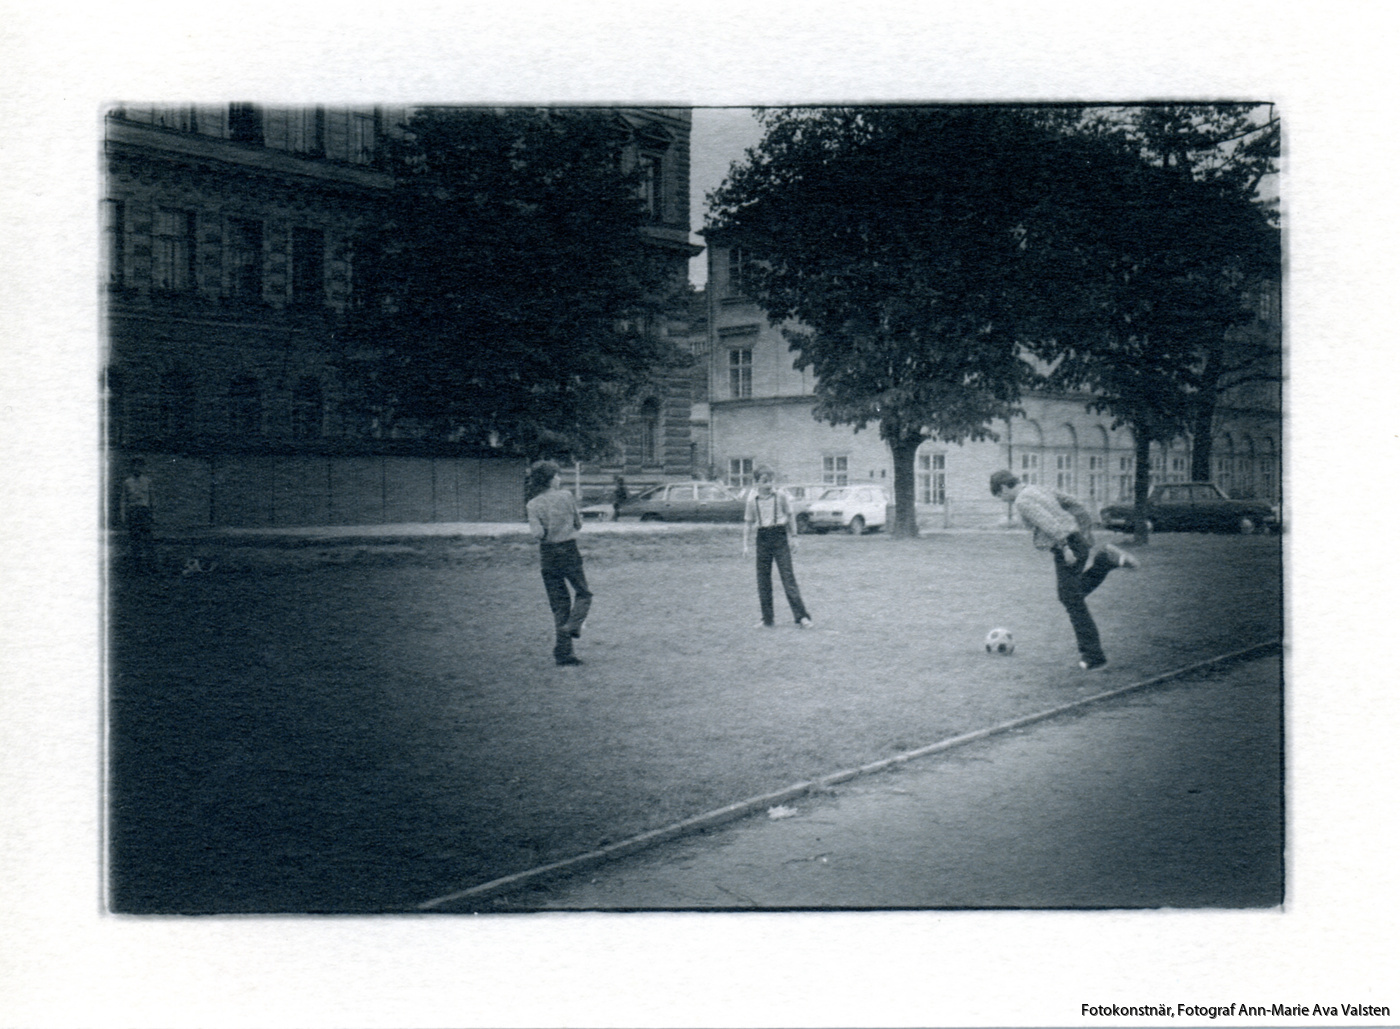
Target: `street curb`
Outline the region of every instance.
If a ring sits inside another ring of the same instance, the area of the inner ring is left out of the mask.
[[[496,896],[558,875],[603,863],[697,831],[711,828],[826,788],[980,740],[986,739],[1095,704],[1175,680],[1205,669],[1257,657],[1282,648],[1282,639],[1276,639],[1223,654],[1134,683],[878,760],[747,799],[579,855],[529,869],[422,902],[416,908],[425,912],[456,901]]]

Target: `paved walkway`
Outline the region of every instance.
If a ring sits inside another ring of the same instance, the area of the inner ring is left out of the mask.
[[[1274,906],[1282,901],[1282,790],[1280,658],[1270,655],[1202,677],[1157,687],[848,783],[763,814],[496,899],[496,909],[619,909],[1235,907]]]

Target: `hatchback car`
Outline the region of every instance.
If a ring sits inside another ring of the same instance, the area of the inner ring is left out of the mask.
[[[1278,527],[1277,513],[1271,506],[1260,501],[1230,499],[1214,483],[1188,483],[1160,484],[1152,488],[1147,501],[1145,529],[1149,532],[1178,531],[1210,531],[1244,533],[1274,530]],[[1134,504],[1126,503],[1104,506],[1099,518],[1106,529],[1133,533],[1136,522]]]
[[[715,482],[688,482],[668,484],[655,487],[627,500],[620,508],[618,514],[620,518],[636,517],[643,521],[697,521],[740,522],[744,517],[745,497]]]
[[[823,493],[832,487],[828,484],[783,484],[777,487],[789,497],[793,514],[795,518],[797,531],[802,532],[809,531],[806,517],[806,513],[812,503]]]
[[[821,533],[836,529],[843,529],[854,535],[860,535],[868,529],[878,529],[886,524],[889,499],[883,487],[872,485],[850,485],[846,486],[829,486],[805,511],[806,522],[811,531]]]

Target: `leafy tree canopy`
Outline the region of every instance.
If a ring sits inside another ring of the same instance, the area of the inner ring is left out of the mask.
[[[640,234],[644,214],[635,176],[624,158],[631,135],[615,115],[605,110],[419,109],[390,153],[395,179],[387,214],[356,246],[356,300],[351,333],[374,357],[363,378],[367,396],[383,417],[414,422],[431,432],[477,442],[491,441],[529,456],[595,456],[610,445],[627,405],[636,399],[650,372],[675,356],[655,325],[670,296],[684,284],[674,269]]]

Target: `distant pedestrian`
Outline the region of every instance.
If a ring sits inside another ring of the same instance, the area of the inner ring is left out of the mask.
[[[772,587],[772,565],[776,563],[787,600],[796,623],[800,628],[811,628],[813,623],[801,597],[793,570],[791,550],[796,548],[795,521],[790,500],[786,494],[773,488],[774,473],[766,468],[759,468],[755,474],[756,487],[746,501],[743,537],[743,554],[748,555],[750,532],[756,528],[756,575],[761,614],[760,627],[772,627],[774,623]]]
[[[613,521],[619,520],[621,507],[625,504],[628,498],[628,490],[622,475],[615,476],[615,482],[612,499],[613,511]]]
[[[128,546],[128,559],[133,570],[140,573],[150,573],[156,570],[153,537],[154,494],[152,482],[145,470],[145,460],[136,456],[130,463],[130,473],[124,480],[120,491],[119,506],[119,517],[127,532]]]
[[[588,588],[576,539],[582,520],[574,496],[560,487],[560,469],[553,461],[539,461],[531,467],[528,481],[531,497],[527,503],[527,516],[532,535],[540,543],[541,571],[557,631],[553,655],[557,665],[579,665],[583,662],[573,654],[573,639],[578,637],[591,606],[592,594]]]
[[[1095,623],[1087,608],[1086,599],[1114,567],[1136,568],[1140,564],[1134,556],[1110,544],[1095,548],[1092,535],[1092,520],[1084,506],[1073,496],[1047,487],[1022,483],[1011,471],[1003,469],[992,474],[990,484],[992,494],[999,499],[1010,502],[1021,519],[1033,532],[1033,544],[1038,549],[1051,551],[1054,558],[1058,597],[1067,612],[1074,631],[1081,659],[1078,666],[1086,671],[1102,668],[1107,664]]]

